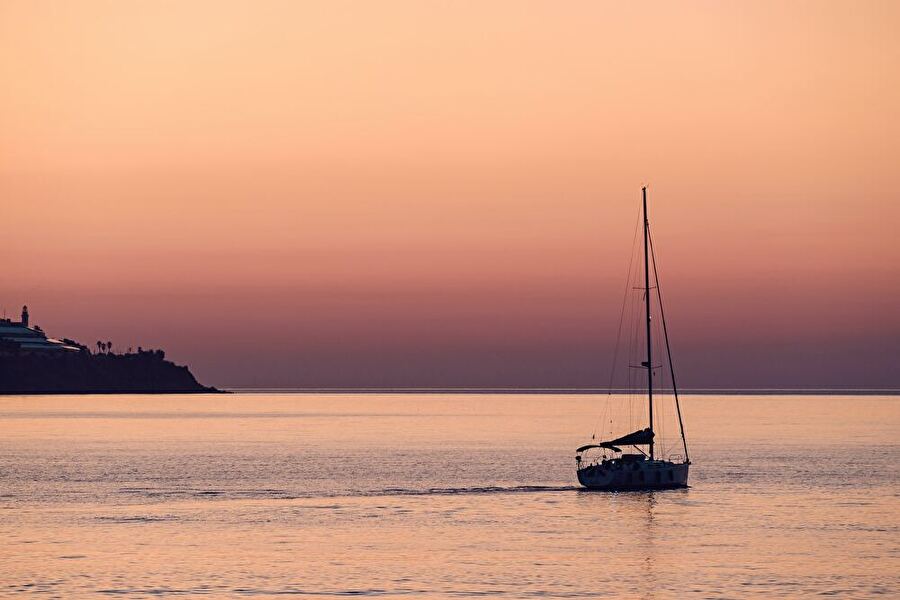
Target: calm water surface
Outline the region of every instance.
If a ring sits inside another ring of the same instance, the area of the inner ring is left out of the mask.
[[[688,396],[684,403],[693,462],[690,489],[649,493],[589,493],[575,488],[573,449],[587,439],[597,415],[597,399],[581,395],[235,395],[227,396],[132,396],[0,397],[0,595],[35,594],[66,598],[80,596],[319,596],[364,595],[430,597],[700,597],[897,596],[900,592],[900,398],[866,396]]]

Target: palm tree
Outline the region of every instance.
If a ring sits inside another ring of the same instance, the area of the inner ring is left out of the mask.
[[[107,351],[110,352],[112,351],[112,345],[111,341],[107,341],[106,343]]]
[[[98,348],[98,354],[102,352],[103,347],[103,343],[101,341],[97,341],[96,343]]]

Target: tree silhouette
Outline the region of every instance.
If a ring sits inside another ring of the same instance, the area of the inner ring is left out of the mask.
[[[107,341],[106,343],[106,347],[108,352],[111,352],[112,348],[112,343],[111,341]]]
[[[102,352],[103,347],[103,343],[101,341],[97,341],[96,343],[98,348],[98,354]]]

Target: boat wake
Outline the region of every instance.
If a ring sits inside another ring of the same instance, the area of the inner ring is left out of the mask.
[[[340,498],[360,498],[426,496],[479,495],[503,494],[542,493],[582,491],[582,487],[567,485],[520,485],[518,486],[479,486],[423,488],[404,488],[398,487],[362,490],[320,490],[301,493],[285,489],[170,489],[148,488],[120,488],[119,493],[131,496],[140,496],[159,501],[174,499],[240,500],[256,500],[260,499],[279,500],[303,500],[319,498],[335,499]]]
[[[451,488],[408,489],[402,488],[388,488],[384,490],[359,494],[363,496],[420,496],[445,495],[505,494],[547,492],[581,491],[579,486],[555,486],[523,485],[506,487],[498,486],[486,486]]]

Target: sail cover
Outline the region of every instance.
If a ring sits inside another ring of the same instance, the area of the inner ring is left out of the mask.
[[[654,437],[654,433],[650,428],[646,428],[607,442],[602,442],[601,445],[609,445],[613,446],[628,445],[647,445],[651,443]]]
[[[575,451],[581,453],[588,449],[595,448],[603,448],[610,449],[616,452],[622,452],[618,446],[639,445],[648,445],[654,439],[654,433],[648,428],[646,428],[609,441],[600,442],[599,444],[591,444],[580,447]]]

